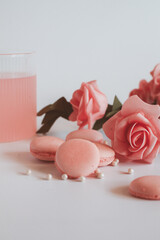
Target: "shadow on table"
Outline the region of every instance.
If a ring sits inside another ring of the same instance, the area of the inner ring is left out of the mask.
[[[18,172],[18,174],[25,175],[27,169],[31,169],[32,173],[33,171],[32,175],[38,178],[43,180],[47,180],[46,176],[48,175],[46,174],[52,174],[53,178],[58,179],[60,179],[60,174],[57,170],[54,162],[52,162],[42,161],[35,158],[29,153],[31,152],[4,152],[5,156],[8,157],[8,160],[16,163],[17,166],[18,164],[18,168],[16,169],[20,169]]]
[[[116,187],[111,189],[111,192],[116,195],[123,197],[132,198],[132,197],[129,192],[129,187],[127,186],[119,186],[121,187]]]

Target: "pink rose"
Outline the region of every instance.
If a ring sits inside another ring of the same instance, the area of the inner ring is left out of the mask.
[[[155,84],[159,86],[160,84],[160,64],[157,64],[153,70],[152,69],[151,74],[153,78]]]
[[[154,98],[156,103],[160,104],[160,64],[157,64],[151,73],[151,74],[153,78],[152,91],[151,95],[152,93],[152,98]]]
[[[145,102],[151,104],[153,104],[155,100],[154,99],[154,98],[151,94],[153,82],[154,81],[148,82],[145,80],[141,80],[139,83],[139,88],[137,89],[132,90],[129,95],[130,96],[136,95],[140,98]]]
[[[108,105],[107,99],[106,97],[98,88],[96,80],[85,83],[82,83],[80,89],[75,91],[70,101],[71,105],[72,103],[73,111],[69,117],[69,120],[73,121],[77,121],[78,126],[81,128],[88,124],[88,128],[91,129],[93,126],[96,120],[102,118],[105,113],[106,109]]]
[[[123,105],[121,110],[107,121],[103,126],[103,129],[106,135],[111,139],[113,147],[118,156],[122,158],[126,161],[141,160],[150,164],[157,155],[159,151],[160,145],[160,120],[158,119],[160,115],[160,107],[157,105],[151,105],[144,102],[137,96],[132,96],[126,100],[126,101]]]

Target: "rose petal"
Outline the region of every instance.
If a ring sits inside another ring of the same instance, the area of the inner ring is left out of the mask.
[[[128,131],[127,132],[128,127],[129,127],[136,123],[141,124],[145,126],[145,125],[149,125],[150,127],[150,122],[146,119],[142,113],[134,113],[129,116],[125,117],[121,116],[121,118],[117,119],[117,120],[115,124],[115,130],[114,130],[117,134],[116,136],[119,140],[124,141],[126,141],[126,134]]]
[[[98,104],[102,101],[99,101],[101,97],[100,95],[99,97],[99,93],[96,91],[95,90],[92,86],[88,86],[89,90],[89,91],[92,95],[92,99],[94,102],[94,108],[92,109],[93,113],[93,114],[97,112],[97,110],[98,112],[100,108],[100,104]]]
[[[132,134],[134,134],[138,132],[145,132],[149,134],[149,131],[147,126],[151,125],[150,124],[147,120],[148,124],[146,122],[146,126],[142,124],[144,123],[143,122],[139,123],[136,123],[136,124],[133,130]]]
[[[115,151],[116,152],[122,155],[128,155],[129,154],[128,147],[129,149],[129,145],[127,141],[119,141],[117,137],[114,137],[114,141],[112,141],[112,146]],[[115,134],[116,136],[116,132],[114,132]]]
[[[131,153],[131,154],[127,156],[130,160],[143,160],[144,156],[144,152],[146,151],[147,147],[147,146],[141,149],[137,152]]]
[[[149,135],[148,142],[148,146],[144,154],[144,157],[147,157],[153,150],[156,144],[158,139],[157,138],[153,133],[151,129],[151,128],[148,127]]]
[[[87,89],[85,86],[84,89],[83,96],[80,101],[78,113],[77,120],[85,121],[86,117],[87,119],[86,109],[89,98],[89,94]]]
[[[160,75],[160,64],[157,64],[154,68],[150,73],[152,76],[152,77],[156,77],[159,73]]]
[[[123,116],[127,116],[131,114],[141,112],[145,112],[145,117],[146,115],[147,119],[152,119],[151,116],[154,116],[154,118],[158,118],[160,115],[160,107],[157,105],[155,105],[151,106],[151,105],[146,103],[139,98],[139,97],[135,95],[136,96],[132,96],[129,98],[127,100],[123,105],[121,112],[121,113]],[[159,125],[160,127],[160,124]]]
[[[138,133],[134,133],[132,137],[133,145],[134,143],[135,147],[141,149],[142,148],[146,145],[147,137],[147,133],[145,132],[136,132]]]
[[[148,84],[148,82],[144,79],[142,79],[139,83],[139,89],[144,89]]]
[[[128,141],[133,149],[134,148],[135,148],[133,144],[132,143],[132,133],[134,128],[137,123],[134,123],[134,124],[130,126],[127,132],[127,137]]]
[[[145,147],[146,143],[146,133],[145,132],[143,133],[137,133],[133,135],[135,135],[137,136],[133,136],[132,141],[130,142],[134,142],[132,144],[136,145],[135,141],[138,140],[136,139],[140,137],[138,136],[142,136],[141,141],[139,145],[138,147],[138,145],[135,147],[136,146],[132,147],[132,146],[130,143],[131,146],[128,148],[130,152],[137,152],[144,147]]]
[[[97,84],[96,80],[86,83],[82,82],[80,89],[75,91],[72,96],[72,98],[70,101],[71,105],[72,103],[73,111],[76,113],[72,113],[69,117],[72,121],[77,120],[77,123],[79,126],[81,128],[88,124],[89,128],[91,128],[96,120],[100,119],[105,113],[108,104],[106,96],[99,90]]]
[[[143,160],[148,163],[153,163],[151,162],[155,159],[159,152],[160,148],[160,146],[158,142],[157,142],[150,154]]]
[[[95,120],[93,120],[94,118],[93,114],[90,113],[93,112],[93,99],[90,99],[87,106],[86,107],[86,114],[88,118],[88,128],[91,129],[93,125]]]
[[[91,80],[93,81],[90,81],[86,84],[93,86],[93,88],[97,90],[98,91],[99,91],[98,87],[97,82],[96,80]]]
[[[78,108],[79,107],[79,103],[83,93],[81,90],[77,90],[73,93],[72,98],[70,101],[70,103],[71,103],[73,107]]]
[[[103,124],[103,130],[108,138],[112,140],[114,139],[115,127],[115,125],[118,119],[121,118],[121,111],[120,111],[116,114]]]
[[[92,96],[93,102],[93,107],[94,107],[92,111],[93,111],[93,116],[96,117],[96,119],[99,115],[99,117],[103,116],[106,110],[107,103],[107,99],[105,95],[101,92],[99,90],[95,90],[91,84],[90,86],[88,86],[89,91]],[[94,115],[95,113],[95,116]]]
[[[77,117],[77,113],[78,113],[77,109],[73,108],[73,112],[70,114],[69,119],[71,121],[76,121]]]
[[[122,116],[125,116],[123,117],[130,115],[134,113],[141,112],[143,112],[146,118],[152,125],[152,130],[153,130],[155,135],[158,135],[158,138],[160,138],[160,122],[158,118],[159,118],[160,114],[160,106],[158,105],[151,105],[144,102],[137,96],[131,96],[123,105],[121,112]]]

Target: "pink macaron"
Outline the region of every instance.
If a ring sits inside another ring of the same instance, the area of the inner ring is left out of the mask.
[[[80,129],[82,130],[77,130],[69,133],[66,137],[66,141],[72,139],[83,139],[88,140],[94,142],[100,142],[104,141],[103,138],[103,136],[101,132],[91,129]]]
[[[61,139],[56,137],[50,136],[44,136],[40,137],[35,137],[31,142],[30,147],[30,151],[33,156],[38,159],[48,161],[53,161],[55,160],[55,156],[56,152],[59,147],[59,146],[65,141]]]
[[[72,139],[63,143],[58,149],[56,153],[56,163],[57,167],[61,172],[66,174],[71,178],[77,178],[81,176],[88,176],[93,173],[97,168],[99,164],[99,153],[98,149],[95,145],[95,144],[89,141],[82,139]]]
[[[66,141],[72,139],[85,139],[94,143],[95,143],[99,151],[100,155],[100,160],[99,167],[106,166],[110,164],[115,158],[115,153],[113,149],[104,143],[103,134],[98,131],[90,129],[83,129],[81,130],[77,130],[72,132],[67,135],[66,140]]]
[[[145,199],[154,200],[160,200],[160,176],[142,176],[144,177],[140,177],[134,180],[130,183],[129,190],[130,194],[136,197]]]
[[[113,149],[109,146],[105,144],[101,143],[94,143],[98,149],[100,154],[100,158],[99,167],[107,166],[108,165],[114,160],[115,160],[115,153]]]

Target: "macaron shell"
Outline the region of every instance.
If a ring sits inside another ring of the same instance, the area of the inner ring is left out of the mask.
[[[52,161],[54,161],[55,160],[55,156],[56,152],[59,147],[59,146],[65,141],[61,139],[53,136],[42,136],[40,137],[35,137],[31,142],[30,147],[30,151],[33,156],[41,160]]]
[[[88,140],[94,142],[102,142],[103,140],[103,136],[101,132],[91,129],[80,129],[82,130],[77,130],[69,133],[66,137],[66,141],[70,140],[71,139],[83,139]]]
[[[109,165],[115,158],[115,153],[113,149],[109,146],[105,144],[101,143],[94,143],[98,149],[100,154],[100,158],[99,167],[101,167]]]
[[[52,161],[50,162],[55,161],[55,153],[45,153],[41,152],[43,153],[39,152],[35,153],[37,152],[31,152],[32,155],[36,158],[40,160],[47,161]]]
[[[71,178],[77,178],[81,176],[87,176],[94,172],[97,168],[99,164],[99,152],[97,147],[92,142],[82,139],[72,139],[65,142],[61,145],[57,151],[56,156],[56,164],[60,170],[61,172],[65,173]]]
[[[145,199],[154,200],[160,200],[160,176],[145,176],[138,178],[134,180],[130,183],[129,190],[130,194],[131,194],[136,197]]]

